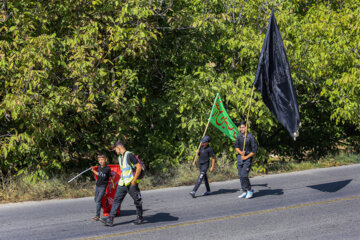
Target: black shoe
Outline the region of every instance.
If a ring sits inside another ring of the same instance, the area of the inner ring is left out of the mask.
[[[197,197],[195,196],[195,192],[193,191],[189,193],[193,198]]]
[[[105,224],[107,219],[110,217],[106,217],[104,218],[100,218],[99,221]]]
[[[144,218],[142,216],[138,216],[137,218],[133,223],[133,224],[138,225],[142,224],[144,222]]]
[[[110,217],[105,219],[105,223],[103,223],[107,226],[108,226],[112,227],[113,225],[113,218]]]
[[[211,194],[211,191],[206,191],[203,195],[203,196],[207,196]]]

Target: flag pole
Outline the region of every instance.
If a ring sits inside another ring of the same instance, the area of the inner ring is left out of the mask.
[[[250,100],[249,107],[247,115],[246,123],[245,128],[246,126],[245,139],[244,137],[243,151],[245,151],[245,146],[247,134],[248,130],[247,132],[247,128],[249,117],[249,115],[251,107],[252,99],[255,88],[253,84]]]
[[[202,137],[204,137],[206,134],[206,132],[210,123],[210,121],[208,121],[208,122],[203,135]],[[198,156],[195,152],[195,156],[193,162],[194,167]],[[197,149],[197,152],[199,150],[201,146],[201,141]]]
[[[208,122],[202,137],[204,137],[205,136],[210,123],[210,120],[213,112],[214,106],[219,95],[219,94],[218,92],[214,101],[214,105],[213,103],[212,108],[208,121]],[[192,164],[195,165],[198,155],[195,152],[195,156]],[[196,152],[200,149],[201,145],[201,141],[198,147]]]
[[[68,181],[68,183],[72,182],[72,181],[86,172],[92,169],[91,167],[83,171]]]

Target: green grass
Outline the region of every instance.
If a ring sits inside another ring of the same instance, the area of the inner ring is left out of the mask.
[[[31,183],[26,176],[19,177],[11,181],[8,179],[0,184],[0,203],[36,200],[58,199],[71,198],[88,197],[94,194],[95,181],[90,172],[83,177],[74,181],[68,185],[67,181],[72,178],[75,174],[70,174],[67,176],[55,177],[49,180],[41,181],[37,183]],[[271,159],[266,167],[266,173],[269,174],[298,171],[316,168],[321,168],[360,163],[360,155],[347,155],[342,153],[335,156],[330,156],[323,158],[318,161],[297,162],[290,159],[285,160]],[[184,164],[163,174],[151,175],[147,175],[140,184],[140,188],[143,190],[190,185],[194,185],[199,174],[198,169],[190,164]],[[210,182],[234,179],[238,178],[237,174],[236,163],[229,161],[225,155],[216,160],[215,171],[207,174]],[[250,175],[252,177],[257,175],[264,174],[262,166],[256,166],[256,161]]]

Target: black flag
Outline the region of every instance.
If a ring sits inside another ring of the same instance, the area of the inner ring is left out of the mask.
[[[266,105],[275,116],[280,123],[286,128],[294,139],[298,136],[298,130],[300,122],[300,117],[298,107],[296,94],[293,85],[290,70],[283,43],[276,21],[273,11],[272,11],[264,42],[260,56],[257,70],[255,80],[253,84],[262,95],[263,100]]]

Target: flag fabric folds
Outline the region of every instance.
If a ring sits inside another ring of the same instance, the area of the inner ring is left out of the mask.
[[[300,121],[300,116],[298,108],[297,99],[292,80],[289,65],[283,43],[276,21],[273,10],[272,11],[264,42],[262,47],[255,79],[253,84],[257,90],[261,93],[263,101],[277,119],[287,130],[294,139],[298,136],[298,132]]]
[[[226,111],[222,102],[219,94],[217,94],[212,109],[209,120],[212,124],[227,136],[234,141],[235,141],[238,134],[239,133],[237,127],[232,121]]]

